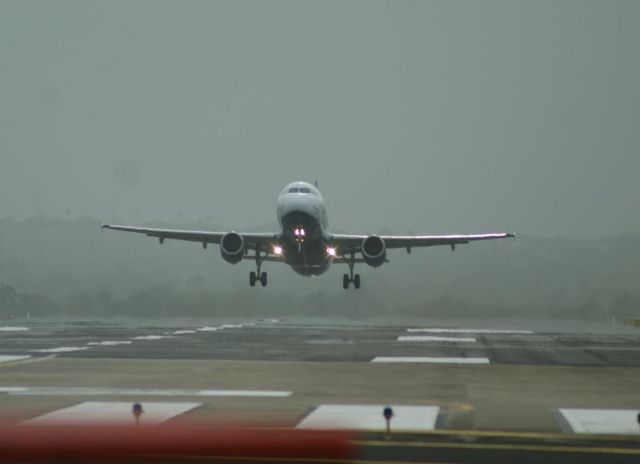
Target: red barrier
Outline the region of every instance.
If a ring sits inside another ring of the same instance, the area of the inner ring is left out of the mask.
[[[147,458],[159,459],[184,460],[222,457],[245,458],[327,459],[344,460],[353,458],[354,454],[349,435],[343,432],[284,429],[226,429],[217,427],[160,425],[154,426],[70,426],[19,425],[15,426],[0,426],[0,461],[27,461],[32,462],[61,460],[65,461],[108,460],[112,462],[119,460],[130,462]]]

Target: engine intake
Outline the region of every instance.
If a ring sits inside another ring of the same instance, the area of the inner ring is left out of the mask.
[[[365,263],[373,267],[379,267],[385,262],[386,256],[386,246],[384,240],[380,237],[374,235],[366,238],[362,241],[361,247],[362,253]]]
[[[242,260],[243,254],[244,254],[245,244],[243,236],[235,232],[231,232],[224,234],[220,242],[220,250],[222,258],[226,261],[232,264],[235,264]]]

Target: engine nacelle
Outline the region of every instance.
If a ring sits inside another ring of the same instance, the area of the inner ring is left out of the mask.
[[[362,253],[365,263],[373,267],[379,267],[385,262],[386,256],[386,246],[384,240],[380,237],[373,235],[374,236],[369,236],[362,241],[361,247]]]
[[[220,252],[223,259],[232,264],[236,264],[242,260],[245,248],[245,244],[243,236],[235,232],[231,232],[224,234],[220,242]]]

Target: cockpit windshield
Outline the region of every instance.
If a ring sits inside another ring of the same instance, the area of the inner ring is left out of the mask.
[[[302,193],[307,194],[312,193],[310,189],[309,188],[301,187],[303,188],[293,187],[295,188],[290,188],[288,191],[288,193]]]

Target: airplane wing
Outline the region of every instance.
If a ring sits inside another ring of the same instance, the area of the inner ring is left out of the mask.
[[[402,248],[410,249],[416,247],[440,246],[445,245],[454,248],[456,245],[469,243],[473,241],[478,241],[509,238],[515,238],[515,235],[511,233],[488,233],[490,234],[452,235],[406,235],[402,236],[390,235],[383,235],[379,236],[384,240],[387,249]],[[354,251],[359,251],[363,240],[369,236],[363,235],[356,235],[334,234],[331,239],[331,243],[343,252]]]
[[[171,239],[196,242],[201,243],[205,248],[208,243],[219,244],[226,232],[220,232],[189,230],[138,227],[130,226],[103,224],[101,229],[106,229],[138,233],[151,237],[155,237],[159,239],[161,244],[166,239]],[[241,233],[249,249],[254,249],[258,246],[264,249],[266,245],[270,244],[279,237],[274,233]]]

